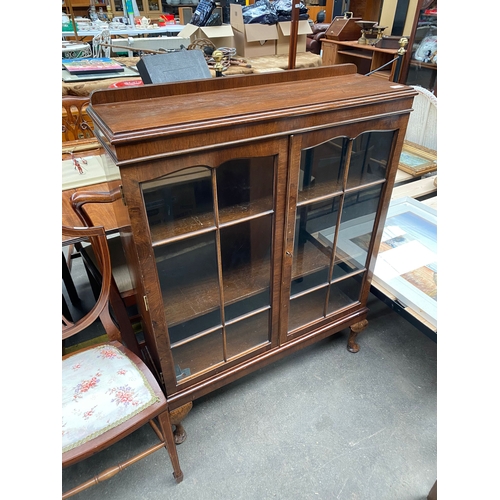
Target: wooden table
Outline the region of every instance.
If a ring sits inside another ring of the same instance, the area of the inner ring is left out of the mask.
[[[230,76],[277,71],[283,71],[287,69],[288,65],[288,54],[279,54],[281,55],[265,56],[251,58],[247,58],[250,68],[239,66],[231,66],[223,75]],[[140,80],[139,74],[137,77],[124,77],[78,82],[62,82],[62,95],[88,96],[95,90],[110,88],[110,85],[131,80]],[[310,52],[305,52],[301,53],[297,53],[295,67],[299,68],[316,67],[321,66],[321,56]],[[127,66],[132,67],[139,61],[140,57],[112,57]],[[215,78],[215,70],[210,69],[211,73]]]
[[[167,33],[176,34],[180,32],[186,26],[174,24],[164,25],[149,29],[141,29],[126,27],[123,29],[108,29],[111,36],[126,37],[132,36],[133,37],[142,37],[151,35],[156,36],[160,36]],[[101,34],[103,30],[101,29],[95,29],[91,30],[81,30],[77,31],[78,38],[81,39],[87,37],[92,37]],[[74,31],[62,31],[62,39],[71,38],[75,38],[75,34]]]
[[[108,192],[119,185],[119,178],[106,179],[106,173],[104,169],[94,168],[93,163],[104,162],[104,150],[95,139],[80,141],[74,141],[70,143],[64,143],[62,156],[63,174],[62,205],[62,225],[73,227],[83,225],[71,206],[71,197],[75,192],[86,191]],[[103,225],[106,230],[107,234],[111,234],[128,225],[128,214],[121,200],[112,203],[90,204],[86,207],[87,212],[96,225]],[[81,162],[81,166],[84,170],[84,174],[78,174],[71,162],[73,157],[87,160],[87,165]],[[63,244],[68,245],[77,242],[68,237],[63,237]],[[68,177],[69,172],[77,180],[74,182]]]

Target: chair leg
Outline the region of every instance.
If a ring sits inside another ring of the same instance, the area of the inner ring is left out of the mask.
[[[67,263],[63,252],[62,257],[62,278],[64,282],[69,297],[73,305],[77,305],[80,301],[74,282],[71,276],[70,270]]]
[[[158,418],[162,434],[163,434],[166,448],[169,454],[172,465],[174,470],[173,475],[177,483],[180,483],[183,479],[183,473],[180,467],[174,436],[172,430],[172,426],[168,410],[158,416]]]

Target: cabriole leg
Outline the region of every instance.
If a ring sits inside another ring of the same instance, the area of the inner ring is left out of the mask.
[[[359,333],[365,329],[368,324],[368,322],[366,319],[354,324],[350,326],[350,332],[347,345],[347,350],[353,353],[358,352],[360,348],[356,341],[356,338]]]
[[[175,426],[174,435],[174,440],[176,444],[180,444],[185,441],[187,436],[184,428],[181,422],[187,415],[192,408],[193,404],[194,403],[190,402],[182,406],[171,411],[170,412],[170,417],[171,423]]]

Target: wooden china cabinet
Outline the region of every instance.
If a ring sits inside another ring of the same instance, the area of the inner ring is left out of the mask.
[[[191,404],[193,400],[292,352],[349,327],[348,350],[357,352],[356,336],[367,324],[367,299],[375,261],[374,250],[378,248],[415,91],[410,87],[357,74],[353,64],[335,66],[93,92],[88,110],[99,138],[117,167],[130,223],[121,231],[137,292],[148,352],[164,387],[171,411]]]

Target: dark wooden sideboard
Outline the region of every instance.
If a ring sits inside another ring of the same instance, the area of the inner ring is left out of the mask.
[[[98,138],[120,170],[123,197],[130,219],[130,226],[121,230],[133,276],[148,349],[172,411],[190,404],[193,400],[320,339],[350,327],[348,351],[357,352],[356,335],[367,326],[367,302],[374,265],[374,249],[378,249],[414,95],[413,88],[356,74],[354,64],[346,65],[93,92],[88,110]],[[366,233],[353,244],[349,228],[363,223]],[[324,237],[333,230],[332,243]]]

